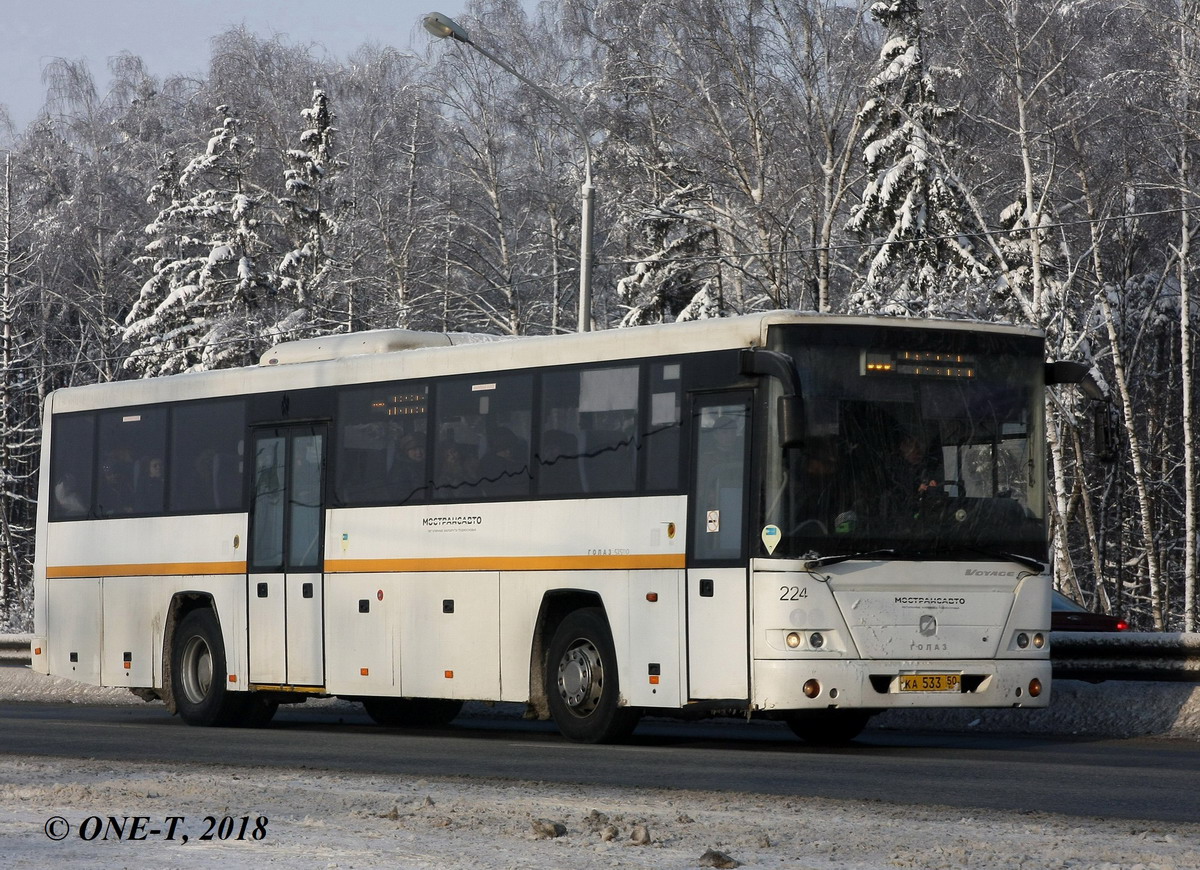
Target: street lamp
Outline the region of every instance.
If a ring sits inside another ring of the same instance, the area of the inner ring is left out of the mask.
[[[578,332],[591,331],[591,288],[594,202],[594,189],[592,181],[592,153],[589,133],[579,120],[578,113],[541,86],[532,81],[507,63],[471,40],[466,30],[447,16],[434,12],[423,17],[423,26],[430,34],[438,38],[449,38],[470,46],[528,86],[559,111],[565,120],[572,122],[584,145],[584,173],[581,188],[581,227]]]

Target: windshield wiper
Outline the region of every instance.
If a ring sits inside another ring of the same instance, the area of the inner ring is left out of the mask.
[[[899,554],[895,549],[886,548],[846,554],[824,556],[809,560],[804,563],[804,570],[814,570],[821,567],[836,564],[854,559],[882,556],[894,557]]]
[[[807,560],[804,564],[804,569],[809,571],[855,559],[863,559],[882,556],[893,558],[919,559],[939,555],[945,556],[954,552],[969,552],[995,559],[1014,562],[1040,574],[1045,571],[1045,565],[1031,557],[1014,553],[995,551],[972,547],[947,547],[942,549],[925,549],[901,550],[893,548],[884,548],[846,554],[831,555]]]
[[[1046,570],[1046,566],[1041,562],[1031,557],[1009,552],[995,551],[979,548],[969,548],[969,551],[992,558],[1015,562],[1030,569],[1040,574]]]

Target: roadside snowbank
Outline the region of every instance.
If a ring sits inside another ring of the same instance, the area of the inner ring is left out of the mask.
[[[336,775],[256,769],[100,763],[0,757],[0,834],[7,868],[112,866],[194,868],[417,868],[503,870],[598,870],[602,868],[681,868],[735,866],[797,870],[840,870],[1066,868],[1073,870],[1181,870],[1200,866],[1200,825],[1160,825],[984,811],[892,806],[887,804],[671,790],[583,789],[529,782]],[[78,829],[99,830],[89,816],[146,816],[144,841],[81,840]],[[201,840],[208,816],[231,819],[229,839]],[[165,839],[170,817],[180,817],[173,842]],[[244,840],[237,840],[243,815],[249,817]],[[46,829],[67,837],[50,841]]]

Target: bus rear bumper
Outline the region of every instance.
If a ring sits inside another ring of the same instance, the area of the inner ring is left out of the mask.
[[[758,660],[753,663],[753,706],[760,710],[813,710],[835,708],[899,709],[944,707],[978,708],[1047,707],[1050,701],[1051,667],[1050,660],[954,660],[932,661]]]

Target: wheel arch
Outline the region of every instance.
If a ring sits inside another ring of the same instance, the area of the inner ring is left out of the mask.
[[[177,713],[172,686],[172,652],[176,628],[187,614],[198,609],[207,608],[212,610],[219,624],[220,620],[214,596],[210,593],[199,591],[180,591],[173,595],[167,609],[163,633],[162,660],[162,680],[161,695],[167,710],[172,714]]]
[[[568,614],[583,608],[599,608],[607,621],[608,617],[601,594],[592,590],[568,588],[548,590],[544,593],[534,627],[529,665],[529,707],[534,717],[541,720],[550,719],[550,711],[544,687],[544,673],[550,640],[558,627]]]

